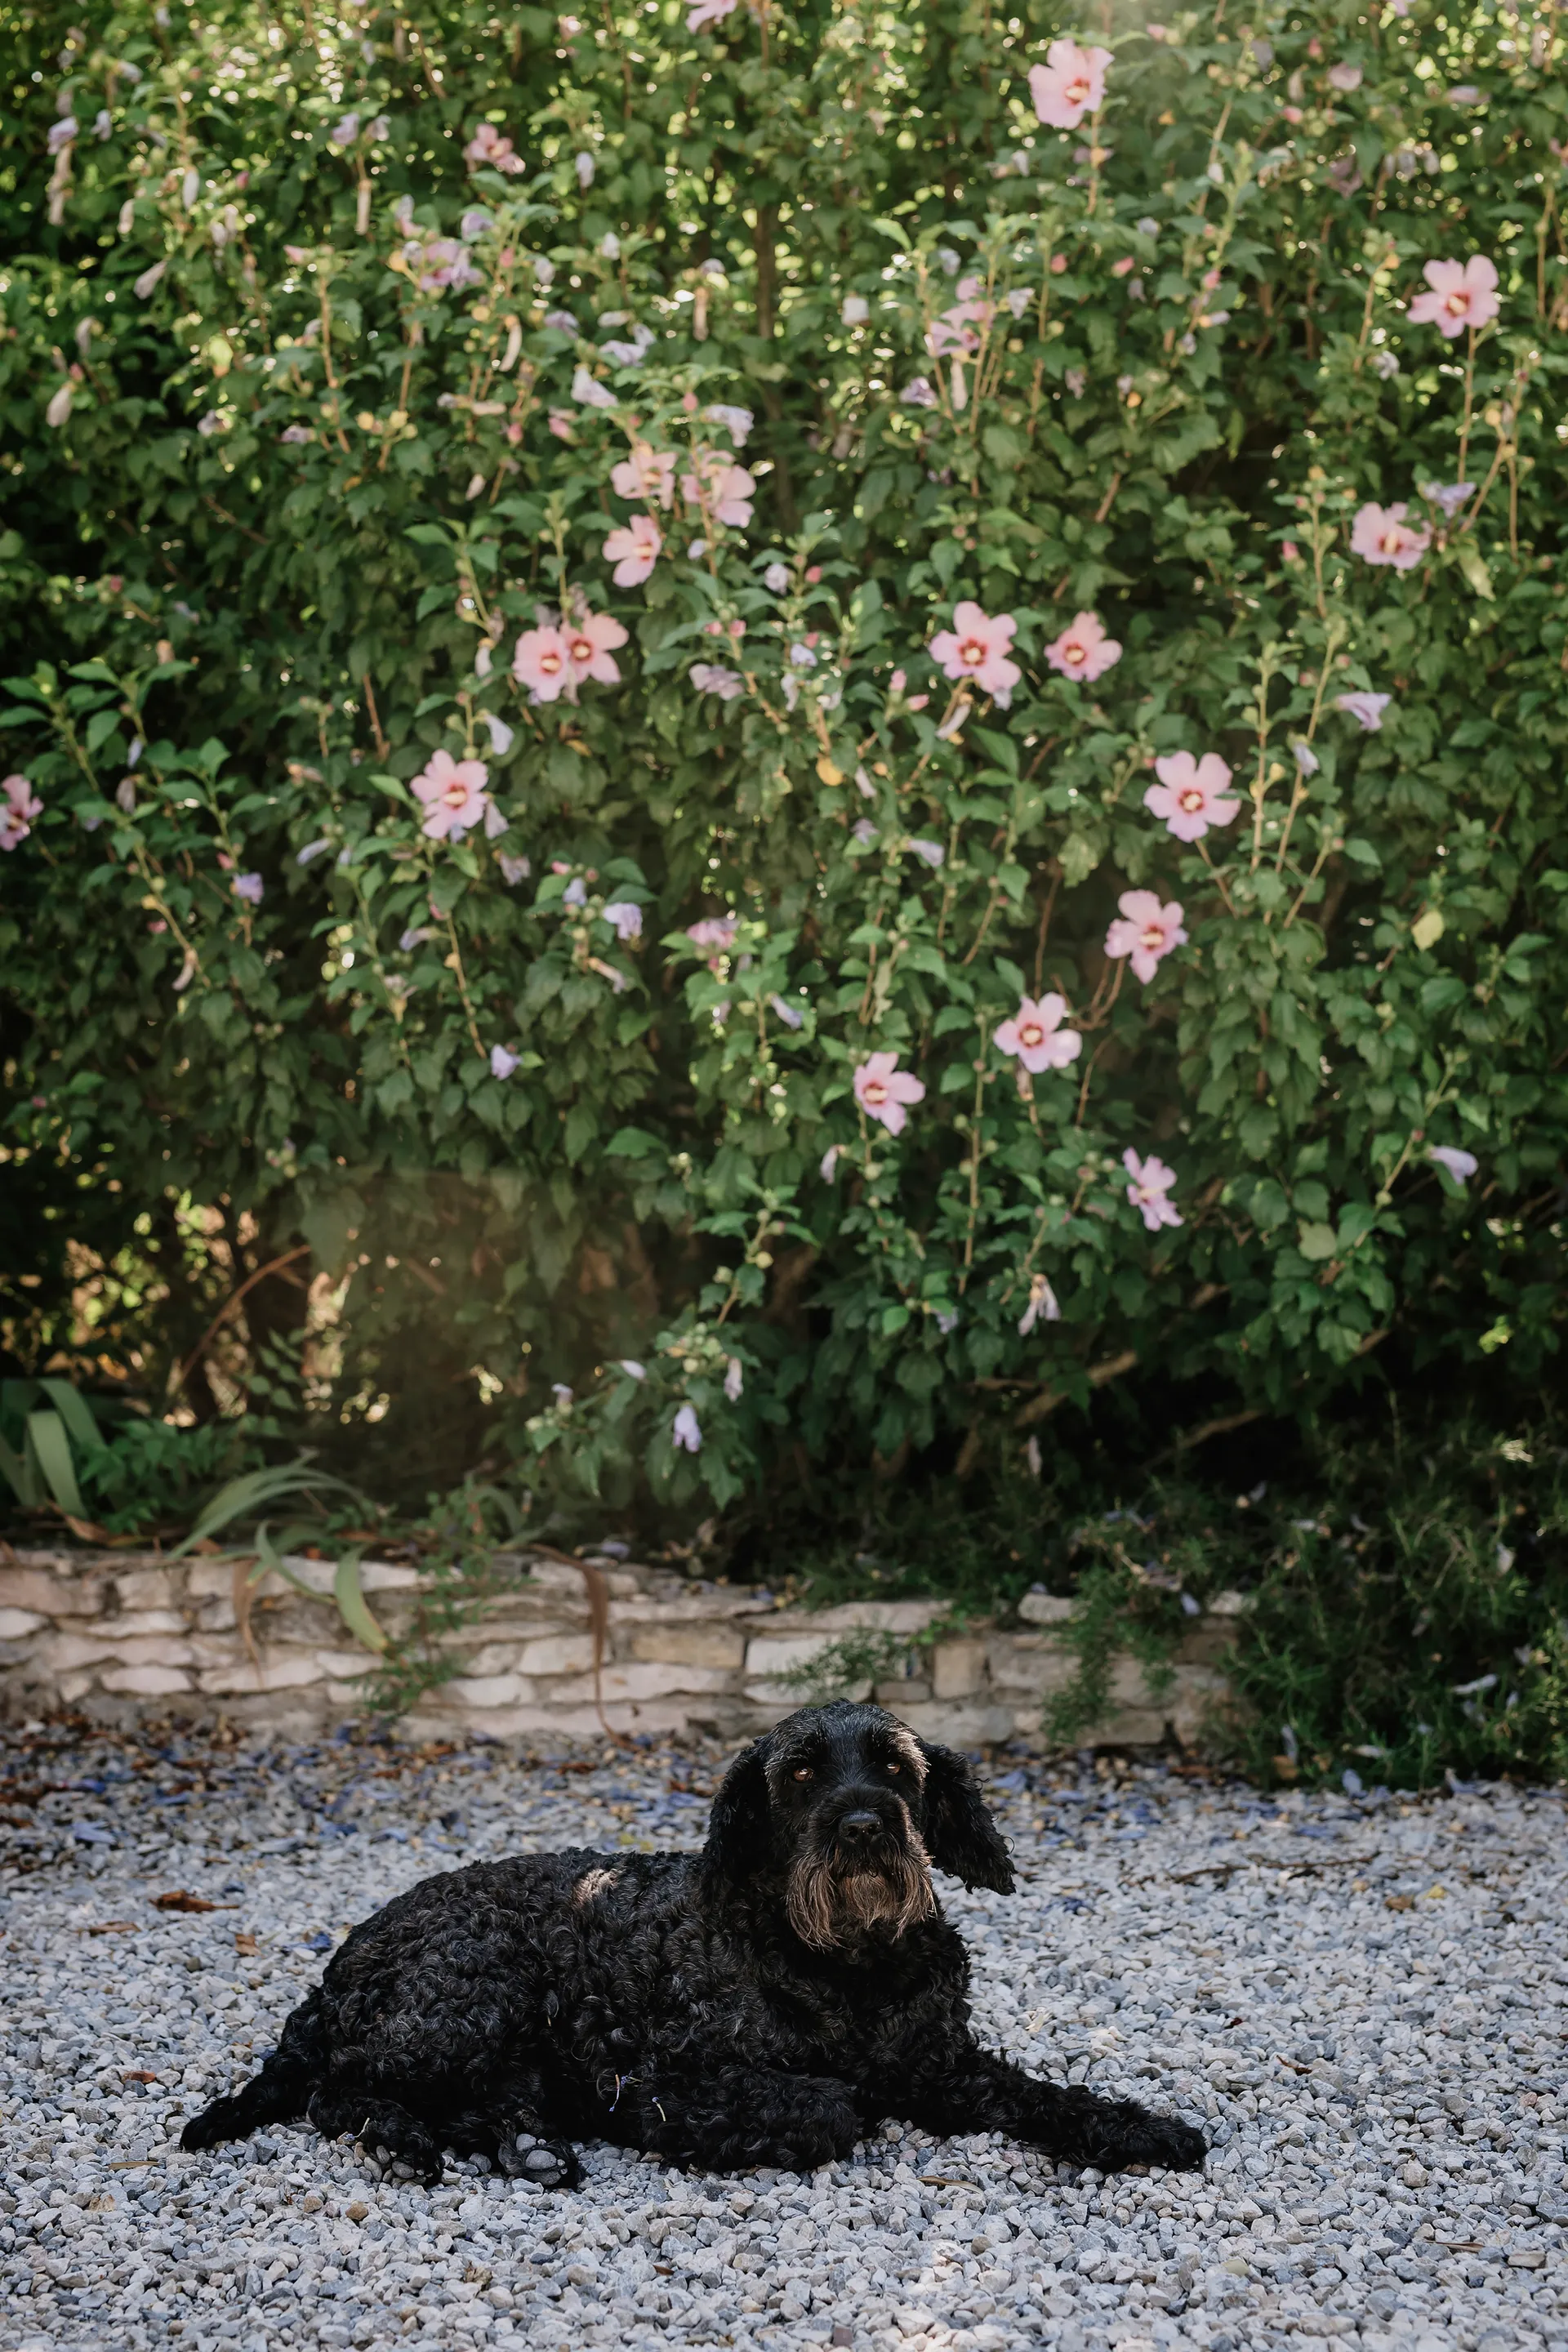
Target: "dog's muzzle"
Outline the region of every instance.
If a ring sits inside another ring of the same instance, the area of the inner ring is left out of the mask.
[[[935,1909],[926,1852],[901,1802],[894,1800],[887,1811],[868,1804],[852,1808],[813,1826],[808,1846],[790,1868],[785,1902],[791,1924],[804,1943],[826,1950],[878,1931],[896,1938]]]

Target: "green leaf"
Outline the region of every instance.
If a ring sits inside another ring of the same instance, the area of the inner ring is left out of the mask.
[[[388,1648],[388,1636],[372,1613],[362,1591],[360,1556],[351,1553],[339,1559],[334,1577],[334,1599],[345,1624],[366,1649],[379,1654]]]
[[[79,1488],[65,1423],[57,1411],[29,1412],[26,1422],[27,1446],[58,1507],[71,1517],[85,1518],[88,1513]]]
[[[1323,1261],[1335,1256],[1338,1244],[1334,1228],[1327,1223],[1307,1223],[1300,1225],[1298,1232],[1298,1246],[1301,1255],[1312,1262]]]

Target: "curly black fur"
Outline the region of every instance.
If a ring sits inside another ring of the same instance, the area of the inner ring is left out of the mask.
[[[1005,1847],[963,1757],[917,1738],[881,1708],[839,1702],[795,1714],[739,1755],[719,1791],[700,1855],[568,1851],[473,1866],[420,1883],[352,1931],[256,2079],[189,2121],[181,2145],[196,2150],[302,2113],[326,2135],[347,2132],[434,2179],[447,2147],[554,2187],[578,2180],[573,2140],[594,2137],[716,2173],[764,2166],[804,2171],[847,2152],[878,2118],[899,2116],[943,2136],[1001,2128],[1067,2161],[1112,2169],[1140,2161],[1197,2169],[1206,2151],[1201,2133],[1136,2105],[1038,2081],[971,2038],[967,1953],[931,1892],[928,1866],[1004,1894],[1015,1884]]]

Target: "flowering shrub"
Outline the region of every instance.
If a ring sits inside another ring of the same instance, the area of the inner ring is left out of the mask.
[[[302,1233],[342,1291],[344,1410],[379,1387],[399,1328],[430,1332],[425,1370],[471,1370],[516,1443],[576,1481],[726,1501],[776,1462],[892,1463],[939,1440],[1023,1465],[1054,1407],[1139,1380],[1187,1425],[1322,1400],[1382,1366],[1495,1360],[1528,1382],[1556,1347],[1562,1171],[1568,615],[1562,566],[1567,96],[1555,15],[1341,5],[1075,20],[936,1],[918,10],[653,0],[592,16],[318,8],[313,19],[220,0],[205,12],[3,10],[15,69],[5,303],[6,777],[0,825],[9,1151],[111,1177],[131,1211],[174,1191],[284,1246]]]

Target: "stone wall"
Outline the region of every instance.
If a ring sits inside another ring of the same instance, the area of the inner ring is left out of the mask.
[[[300,1736],[326,1730],[356,1714],[368,1655],[349,1635],[331,1598],[334,1564],[292,1556],[287,1564],[320,1598],[300,1594],[274,1574],[252,1589],[252,1653],[236,1619],[233,1563],[216,1555],[167,1562],[154,1553],[0,1548],[0,1705],[14,1718],[68,1706],[107,1721],[152,1713],[216,1718]],[[938,1601],[859,1602],[807,1613],[752,1589],[701,1582],[590,1552],[609,1590],[609,1626],[597,1683],[605,1717],[617,1731],[668,1732],[689,1726],[735,1738],[764,1727],[801,1700],[783,1677],[848,1634],[884,1636],[874,1693],[920,1732],[969,1749],[1020,1738],[1037,1742],[1042,1699],[1069,1681],[1073,1663],[1060,1633],[1072,1604],[1042,1592],[1025,1596],[1015,1629],[983,1622],[921,1643],[942,1606]],[[475,1622],[443,1638],[457,1670],[399,1726],[407,1737],[450,1736],[460,1729],[545,1741],[600,1737],[588,1597],[583,1575],[568,1562],[518,1553],[499,1563],[509,1581]],[[1172,1729],[1187,1745],[1201,1741],[1209,1712],[1226,1697],[1224,1658],[1242,1600],[1224,1594],[1186,1636],[1168,1694],[1153,1703],[1132,1660],[1118,1663],[1107,1717],[1085,1735],[1085,1744],[1155,1745]],[[364,1561],[360,1580],[373,1610],[395,1636],[410,1625],[419,1596],[420,1572],[400,1563]]]

